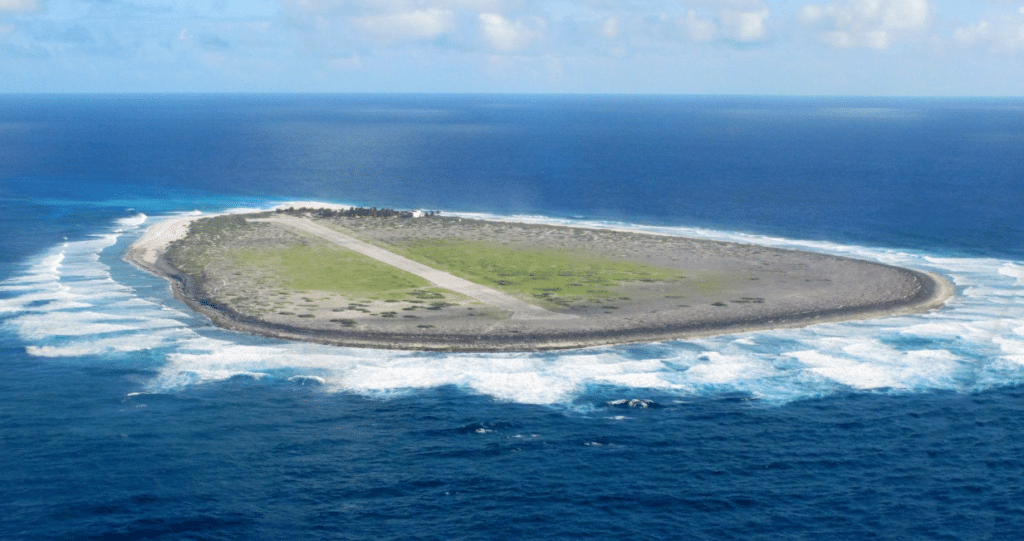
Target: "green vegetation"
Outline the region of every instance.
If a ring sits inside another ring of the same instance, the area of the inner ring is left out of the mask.
[[[436,287],[419,277],[308,235],[274,233],[271,226],[254,224],[241,215],[227,215],[193,221],[187,238],[172,244],[167,254],[168,262],[186,272],[211,281],[231,303],[249,310],[310,319],[329,293],[342,296],[348,303],[347,308],[331,308],[335,312],[352,311],[370,314],[370,302],[398,303],[392,309],[376,315],[388,319],[400,316],[411,318],[474,302],[467,297]],[[584,254],[531,245],[529,241],[515,243],[453,238],[403,238],[400,242],[377,240],[376,244],[417,261],[477,283],[500,290],[550,309],[585,305],[610,311],[631,300],[620,286],[643,283],[662,284],[650,292],[672,298],[689,298],[695,293],[717,295],[733,288],[736,279],[709,272],[690,272],[644,264],[614,257]],[[255,288],[270,304],[262,304],[249,293]],[[730,302],[755,304],[759,300],[744,297]],[[264,240],[261,228],[269,228],[269,242]],[[380,209],[369,209],[368,217],[373,218]],[[232,276],[225,282],[216,276]],[[299,302],[289,298],[298,292]],[[646,296],[642,289],[635,294]]]
[[[392,248],[395,252],[466,279],[552,306],[566,306],[570,304],[617,297],[609,289],[627,282],[674,282],[686,278],[681,271],[598,257],[573,254],[548,249],[542,250],[521,248],[490,242],[428,239],[412,241]]]
[[[345,209],[311,208],[300,207],[298,208],[278,209],[274,212],[279,214],[283,213],[295,216],[304,216],[308,215],[320,218],[336,218],[340,217],[351,218],[413,218],[416,214],[412,211],[402,211],[398,210],[372,207],[368,208],[362,207],[352,207]],[[420,216],[433,216],[437,213],[434,210],[429,212],[421,213]]]
[[[196,220],[190,224],[188,235],[183,239],[176,240],[170,244],[166,253],[166,257],[169,262],[180,269],[192,274],[199,274],[203,272],[218,248],[227,240],[235,237],[241,231],[250,227],[244,216],[237,215],[226,215]]]
[[[353,296],[370,297],[381,294],[410,295],[431,284],[426,280],[347,249],[324,245],[298,245],[286,248],[262,249],[246,249],[235,251],[232,255],[236,263],[244,267],[253,267],[270,273],[280,279],[281,283],[294,290],[311,291],[329,291]]]

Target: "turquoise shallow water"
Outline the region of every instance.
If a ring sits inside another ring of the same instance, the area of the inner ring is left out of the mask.
[[[6,230],[20,232],[0,238],[0,367],[0,436],[7,465],[0,472],[0,539],[240,539],[294,537],[333,539],[655,538],[738,539],[886,538],[1013,539],[1021,524],[1020,384],[1024,379],[1024,235],[1019,220],[1024,169],[1016,152],[1022,111],[1014,101],[756,99],[752,98],[147,96],[74,98],[6,97],[0,104],[0,186]],[[543,353],[453,355],[324,347],[240,335],[215,328],[171,298],[166,283],[119,260],[124,250],[151,223],[182,212],[264,207],[290,199],[317,199],[539,221],[631,228],[840,254],[933,271],[953,281],[960,293],[947,307],[927,314],[704,339]]]

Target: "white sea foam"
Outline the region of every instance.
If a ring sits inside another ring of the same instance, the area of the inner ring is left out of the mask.
[[[724,385],[730,385],[743,380],[767,378],[774,375],[775,369],[768,363],[754,355],[728,355],[714,351],[710,351],[699,355],[699,361],[686,369],[684,380],[693,387]]]
[[[119,219],[118,218],[117,223],[120,227],[121,231],[138,227],[147,221],[148,216],[142,213],[139,213],[133,216]]]
[[[1015,279],[1015,285],[1020,286],[1024,286],[1024,266],[1008,262],[999,267],[999,274]]]
[[[317,384],[322,385],[326,383],[326,381],[323,377],[308,375],[297,375],[297,376],[288,377],[288,381],[295,382],[305,385],[310,384]]]
[[[0,314],[6,315],[3,325],[17,333],[26,343],[26,352],[43,357],[67,357],[137,351],[178,343],[183,333],[192,334],[183,321],[187,315],[166,310],[161,305],[139,298],[133,289],[115,280],[108,266],[100,262],[100,254],[116,245],[123,234],[137,230],[148,218],[143,213],[116,221],[111,230],[83,240],[64,243],[28,266],[24,273],[0,284],[0,293],[6,293],[7,298],[0,300]]]
[[[343,348],[261,339],[214,329],[192,314],[176,310],[168,289],[149,286],[145,297],[129,284],[139,280],[163,283],[121,262],[112,270],[99,257],[141,234],[140,226],[155,221],[141,214],[121,220],[91,239],[67,242],[30,262],[20,274],[0,284],[0,313],[4,327],[20,337],[29,353],[40,358],[120,355],[120,362],[144,350],[164,360],[147,391],[160,392],[237,377],[311,383],[328,392],[339,391],[381,395],[452,385],[501,400],[540,404],[567,403],[584,393],[606,389],[639,389],[686,396],[739,392],[760,398],[783,401],[819,396],[841,390],[880,390],[902,392],[935,389],[966,391],[1024,382],[1024,317],[1019,308],[1024,297],[1024,266],[1019,262],[982,258],[952,258],[912,252],[688,228],[649,227],[516,216],[516,220],[644,231],[833,253],[932,271],[952,279],[962,293],[941,309],[923,314],[691,340],[539,353],[442,354]]]

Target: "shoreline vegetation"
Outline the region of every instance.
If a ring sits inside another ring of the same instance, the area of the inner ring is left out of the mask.
[[[916,313],[940,307],[954,294],[947,280],[930,273],[832,255],[638,232],[449,217],[431,212],[305,204],[263,212],[176,218],[154,224],[125,254],[126,261],[169,280],[176,297],[223,328],[266,336],[343,346],[435,351],[529,351],[693,338]]]

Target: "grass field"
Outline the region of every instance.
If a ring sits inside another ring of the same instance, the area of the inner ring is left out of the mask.
[[[238,250],[232,254],[236,263],[244,268],[249,267],[267,272],[281,279],[281,285],[293,290],[334,292],[354,297],[377,298],[398,298],[414,290],[433,287],[427,280],[346,249],[324,245],[300,245],[283,248]]]
[[[550,306],[566,306],[579,302],[588,302],[606,298],[615,294],[609,289],[627,282],[673,282],[685,279],[681,271],[590,256],[579,255],[548,249],[532,249],[515,247],[499,243],[471,241],[453,239],[439,240],[413,240],[391,248],[395,252],[474,282],[482,284]]]
[[[235,304],[248,304],[238,287],[258,288],[259,292],[281,294],[319,291],[343,296],[354,302],[384,301],[443,306],[473,303],[469,298],[434,286],[424,279],[363,255],[307,236],[297,242],[258,236],[252,224],[237,216],[222,216],[197,222],[190,233],[189,242],[176,244],[169,252],[172,261],[193,274],[226,273],[239,278],[227,280],[235,285],[212,281],[218,290],[231,289]],[[550,309],[594,304],[613,310],[619,302],[627,302],[640,291],[625,292],[617,286],[646,282],[673,285],[660,294],[688,296],[688,292],[715,293],[730,286],[729,280],[703,272],[690,272],[613,258],[516,243],[450,238],[421,238],[377,243],[401,255],[476,283],[497,289]]]

